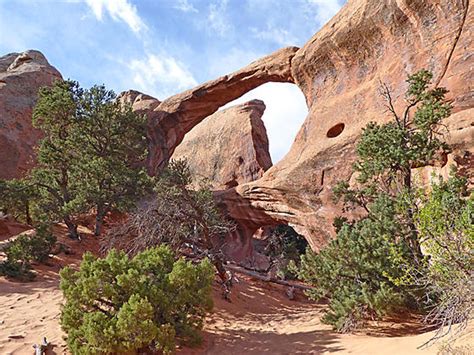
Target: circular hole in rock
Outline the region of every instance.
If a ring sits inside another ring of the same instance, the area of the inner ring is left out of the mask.
[[[343,123],[339,123],[329,129],[327,133],[327,137],[329,138],[333,138],[339,136],[343,131],[345,127],[345,124]]]

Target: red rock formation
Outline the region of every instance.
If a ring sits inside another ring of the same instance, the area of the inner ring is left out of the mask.
[[[474,111],[474,11],[468,0],[399,0],[395,1],[349,0],[339,13],[299,50],[294,47],[282,49],[234,73],[209,82],[160,102],[150,97],[130,92],[127,99],[149,115],[149,134],[151,151],[148,161],[149,172],[155,173],[164,166],[187,132],[227,103],[265,82],[295,82],[305,95],[309,113],[289,153],[258,180],[216,193],[221,205],[239,222],[239,232],[230,238],[230,251],[237,259],[253,258],[249,236],[259,227],[283,222],[292,224],[307,238],[316,250],[333,237],[332,218],[341,211],[331,201],[331,190],[337,180],[351,179],[351,164],[355,158],[354,147],[363,127],[370,121],[387,122],[391,117],[385,110],[378,90],[380,80],[392,87],[397,110],[403,106],[407,75],[425,67],[435,74],[435,84],[449,88],[454,107],[453,115],[446,122],[451,131],[448,140],[455,149],[446,159],[460,166],[463,173],[472,178],[473,171]],[[31,117],[31,109],[39,86],[59,75],[38,52],[28,52],[24,55],[9,55],[0,59],[0,155],[2,170],[0,177],[14,177],[25,164],[32,151],[25,142],[34,142],[36,138],[30,126],[25,129],[25,117]],[[420,168],[420,177],[425,180],[430,168]],[[35,76],[41,66],[45,76]]]
[[[46,85],[50,85],[55,79],[61,79],[60,73],[50,65],[44,56],[38,51],[31,50],[23,53],[12,53],[0,58],[0,178],[12,178],[21,176],[31,167],[35,159],[33,147],[40,137],[40,132],[32,127],[31,119],[39,88]]]
[[[162,169],[173,153],[175,148],[181,143],[186,133],[225,104],[241,96],[245,93],[267,82],[294,82],[290,73],[290,61],[299,48],[289,47],[280,50],[270,55],[252,63],[246,67],[238,71],[203,84],[195,88],[173,96],[163,101],[149,116],[149,135],[151,152],[148,160],[149,172],[153,174]]]
[[[371,0],[349,1],[337,15],[303,47],[295,55],[291,63],[293,76],[297,85],[302,89],[309,107],[309,114],[290,151],[282,161],[267,172],[259,181],[237,187],[238,194],[251,202],[252,207],[265,210],[274,218],[284,217],[304,230],[314,248],[321,247],[333,234],[332,219],[340,210],[331,203],[331,190],[337,180],[351,178],[351,163],[355,160],[354,147],[363,127],[370,121],[386,122],[392,118],[384,109],[378,90],[380,80],[391,85],[398,110],[404,105],[404,93],[407,87],[406,76],[424,67],[434,72],[435,82],[448,87],[454,100],[454,114],[447,122],[452,132],[449,140],[460,150],[473,150],[473,131],[472,122],[474,102],[473,39],[474,12],[465,1],[408,1],[386,2]],[[277,205],[269,206],[266,196],[278,201]]]
[[[174,152],[172,157],[176,159],[186,158],[194,175],[207,181],[214,190],[220,190],[234,187],[239,184],[253,181],[261,177],[266,170],[272,166],[265,126],[261,118],[265,110],[265,104],[259,100],[254,100],[249,102],[218,111],[206,118],[189,132]],[[150,96],[134,90],[129,90],[118,95],[120,101],[131,105],[133,110],[141,114],[146,114],[152,123],[157,114],[156,108],[160,105],[160,101]]]
[[[285,221],[293,225],[308,238],[313,248],[317,249],[333,236],[332,219],[341,210],[331,202],[331,191],[336,181],[351,179],[351,164],[355,158],[354,147],[363,127],[370,121],[386,122],[392,118],[385,110],[378,90],[380,81],[388,83],[392,88],[397,110],[403,106],[407,75],[423,68],[431,70],[435,77],[435,83],[450,88],[455,108],[448,122],[451,132],[449,139],[456,149],[448,160],[461,163],[467,174],[472,174],[474,79],[474,47],[473,43],[474,13],[467,0],[400,1],[352,0],[301,49],[285,49],[254,63],[233,74],[202,85],[194,89],[166,100],[154,110],[158,114],[151,127],[153,153],[149,161],[151,171],[161,168],[186,132],[219,107],[234,98],[265,82],[272,81],[295,82],[305,95],[309,113],[290,151],[284,159],[267,171],[261,179],[220,193],[217,196],[230,215],[239,221],[241,234],[233,239],[244,249],[240,254],[250,256],[248,236],[259,226]],[[264,64],[271,62],[270,68],[278,68],[278,76]]]
[[[272,166],[271,158],[269,152],[269,145],[265,127],[261,118],[265,109],[265,104],[259,100],[253,100],[249,102],[219,111],[208,117],[190,131],[185,137],[182,143],[178,146],[173,154],[172,158],[187,158],[191,170],[195,176],[207,179],[214,190],[228,189],[244,183],[253,181],[261,177],[266,170]]]
[[[123,103],[130,105],[134,111],[140,114],[147,114],[147,115],[151,112],[160,104],[159,100],[149,95],[140,92],[135,90],[129,90],[119,94],[118,98],[122,104]]]

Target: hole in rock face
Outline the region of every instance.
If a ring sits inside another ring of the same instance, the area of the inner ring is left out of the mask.
[[[345,127],[345,124],[343,123],[339,123],[329,129],[326,135],[327,135],[328,138],[334,138],[340,135],[343,131]]]

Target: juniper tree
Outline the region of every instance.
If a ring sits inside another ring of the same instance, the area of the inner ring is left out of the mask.
[[[449,149],[442,136],[443,130],[442,120],[450,115],[451,105],[445,100],[446,88],[430,88],[432,74],[424,69],[407,78],[406,108],[400,114],[395,108],[391,91],[386,84],[382,85],[381,92],[392,120],[385,124],[369,123],[364,129],[356,147],[357,159],[352,167],[357,177],[355,186],[350,186],[348,182],[340,182],[334,189],[335,201],[343,200],[345,209],[362,208],[367,213],[364,218],[354,221],[339,218],[334,222],[337,229],[337,238],[318,254],[308,251],[302,259],[301,277],[317,287],[311,295],[315,298],[326,296],[330,298],[330,307],[325,319],[339,330],[346,331],[352,329],[366,316],[379,316],[396,306],[415,302],[416,298],[408,280],[410,270],[423,268],[425,264],[420,246],[419,231],[415,223],[414,214],[418,207],[417,190],[413,180],[412,169],[432,163],[437,153]]]
[[[200,341],[199,331],[202,327],[205,314],[212,309],[212,300],[211,296],[213,276],[212,267],[207,259],[196,264],[180,259],[176,260],[172,251],[166,245],[145,250],[131,258],[124,253],[113,250],[104,258],[97,258],[90,253],[85,253],[78,272],[67,266],[60,272],[61,280],[60,287],[64,294],[65,303],[61,313],[61,326],[68,335],[67,342],[73,354],[122,354],[149,353],[157,350],[165,354],[174,353],[176,338],[191,345]]]
[[[415,258],[421,262],[422,256],[418,239],[418,233],[413,220],[413,209],[416,202],[413,198],[414,194],[413,177],[412,169],[432,164],[437,154],[441,155],[450,149],[443,139],[443,134],[447,131],[441,121],[450,115],[452,105],[444,98],[448,90],[440,87],[430,88],[432,73],[426,70],[422,70],[408,77],[408,89],[406,93],[406,108],[400,113],[395,109],[390,88],[386,84],[382,84],[380,91],[392,120],[385,124],[370,123],[364,128],[360,139],[356,147],[357,159],[352,168],[357,175],[358,188],[350,188],[348,182],[340,182],[334,189],[336,200],[342,197],[347,207],[355,206],[364,208],[370,214],[369,204],[378,195],[385,194],[405,201],[404,210],[397,214],[402,220],[402,225],[407,231],[407,241]]]
[[[147,153],[146,131],[146,117],[132,112],[130,105],[123,105],[118,101],[114,92],[106,89],[103,85],[95,86],[88,90],[85,90],[79,102],[78,129],[74,131],[74,139],[81,158],[77,161],[78,167],[77,173],[82,193],[88,202],[96,208],[96,215],[95,235],[100,235],[104,217],[112,209],[125,209],[133,207],[135,201],[146,193],[151,191],[151,181],[142,165]]]
[[[106,90],[104,86],[95,86],[87,90],[81,89],[78,83],[73,81],[58,81],[51,87],[42,88],[39,93],[39,98],[33,114],[33,124],[44,132],[44,137],[41,141],[38,152],[38,166],[31,172],[31,181],[40,191],[39,208],[50,218],[61,218],[67,226],[71,237],[78,238],[74,215],[95,208],[96,214],[95,235],[100,234],[104,216],[112,209],[128,208],[151,187],[151,181],[141,165],[147,151],[145,134],[146,118],[133,113],[130,107],[121,105],[113,91]]]
[[[37,166],[32,170],[30,177],[31,182],[39,188],[39,209],[50,219],[59,218],[63,220],[68,229],[69,235],[73,238],[78,238],[77,226],[73,218],[74,214],[85,210],[85,201],[80,188],[80,180],[76,178],[77,174],[77,167],[80,156],[80,152],[74,139],[74,132],[77,128],[78,106],[83,93],[77,82],[69,81],[56,81],[52,87],[44,87],[39,90],[38,101],[33,112],[33,125],[42,131],[43,137],[38,148]]]

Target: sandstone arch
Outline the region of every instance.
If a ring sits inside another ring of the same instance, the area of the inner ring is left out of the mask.
[[[257,87],[268,82],[294,82],[291,72],[291,61],[298,49],[297,47],[288,47],[277,51],[255,62],[236,72],[205,83],[185,92],[173,96],[163,101],[152,111],[148,114],[149,126],[150,154],[147,162],[149,173],[153,175],[165,166],[175,149],[183,139],[185,134],[204,119],[214,113],[221,107]]]
[[[474,69],[474,58],[471,54],[474,50],[474,11],[467,0],[394,1],[352,0],[329,22],[300,49],[293,47],[283,49],[248,66],[239,71],[165,100],[151,115],[150,134],[152,153],[149,159],[150,172],[155,172],[161,169],[186,132],[221,106],[263,83],[271,81],[293,82],[303,91],[309,109],[309,113],[288,154],[258,180],[216,193],[216,197],[231,216],[239,222],[240,234],[233,236],[234,250],[239,249],[239,257],[252,257],[249,236],[260,226],[283,222],[292,224],[301,233],[305,235],[313,248],[318,249],[333,236],[332,218],[341,211],[331,201],[331,190],[336,181],[351,178],[351,164],[355,158],[354,147],[363,127],[370,121],[385,122],[391,118],[385,112],[378,93],[379,82],[384,81],[392,85],[396,108],[403,106],[403,95],[406,88],[405,76],[425,67],[434,73],[436,83],[449,88],[455,109],[446,124],[453,129],[449,141],[455,148],[449,160],[465,165],[463,169],[469,177],[473,176],[472,156],[474,145],[474,128],[471,124],[474,111]],[[343,134],[326,134],[338,123],[344,123]]]

